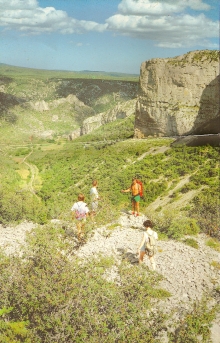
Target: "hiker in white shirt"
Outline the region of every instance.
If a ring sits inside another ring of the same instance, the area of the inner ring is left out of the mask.
[[[98,204],[99,196],[97,188],[97,184],[98,184],[97,180],[93,180],[92,185],[93,186],[90,190],[91,201],[92,213],[95,215],[98,208]]]
[[[139,264],[141,264],[143,263],[143,259],[145,255],[145,253],[149,257],[152,268],[154,271],[156,268],[156,264],[154,259],[155,251],[153,248],[151,252],[146,249],[146,245],[149,240],[150,236],[151,238],[152,236],[155,243],[158,238],[158,234],[154,231],[152,229],[153,225],[151,221],[150,220],[146,220],[143,224],[143,225],[146,229],[146,233],[145,231],[142,240],[138,249],[139,257]]]
[[[84,230],[85,226],[86,218],[89,212],[89,210],[86,203],[84,201],[85,198],[83,194],[79,194],[78,197],[78,202],[75,202],[72,207],[71,210],[73,214],[73,219],[75,220],[78,232],[78,239],[80,239],[84,234]]]

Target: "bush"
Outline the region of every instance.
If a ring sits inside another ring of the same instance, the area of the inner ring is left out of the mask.
[[[194,235],[199,233],[199,228],[195,219],[189,218],[184,216],[180,214],[180,212],[174,210],[172,211],[164,211],[151,213],[147,213],[147,216],[152,220],[154,224],[155,230],[160,232],[166,235],[170,238],[177,239],[179,239],[185,235]]]
[[[2,308],[4,309],[0,309],[0,317],[5,317],[5,321],[4,319],[0,319],[0,343],[33,343],[34,339],[27,328],[28,323],[22,322],[16,322],[8,321],[7,318],[7,314],[11,312],[14,308],[8,308],[10,309]]]
[[[185,244],[194,248],[197,249],[199,248],[198,242],[195,240],[191,238],[187,238],[184,240],[183,241]]]
[[[0,189],[0,223],[6,225],[7,223],[24,221],[26,220],[35,222],[40,224],[44,224],[47,220],[47,210],[42,202],[36,196],[31,193],[27,191],[19,192],[13,192],[13,190],[8,187]]]
[[[215,188],[213,188],[212,191],[206,190],[195,198],[193,202],[193,207],[189,213],[190,216],[196,219],[200,228],[204,233],[208,234],[214,238],[220,239],[220,232],[219,228],[220,226],[219,215],[220,209],[219,204],[219,200],[218,202],[219,197],[218,188],[215,192]]]
[[[214,319],[216,315],[217,310],[217,306],[212,307],[210,308],[205,300],[200,301],[202,302],[194,302],[193,310],[188,313],[180,325],[177,324],[177,328],[174,332],[169,334],[169,343],[193,343],[202,342],[206,343],[211,342],[210,339],[211,332],[210,329],[211,323]]]
[[[178,218],[177,218],[172,221],[171,224],[167,230],[167,233],[168,237],[178,239],[185,235],[195,235],[199,233],[199,227],[197,224],[195,219],[187,218],[188,217],[180,218],[182,217]]]
[[[215,250],[220,252],[220,243],[217,239],[211,238],[210,239],[206,241],[206,245],[214,249]]]

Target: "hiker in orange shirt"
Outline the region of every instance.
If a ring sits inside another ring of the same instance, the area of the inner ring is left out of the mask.
[[[127,189],[125,190],[121,190],[122,193],[131,192],[132,194],[132,214],[136,216],[139,216],[139,211],[140,193],[140,186],[137,182],[137,179],[133,177],[131,186]]]

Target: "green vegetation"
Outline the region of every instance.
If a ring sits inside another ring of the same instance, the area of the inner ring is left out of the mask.
[[[187,238],[182,241],[187,245],[192,247],[196,249],[200,248],[199,247],[198,243],[195,239],[191,238]]]
[[[198,147],[170,147],[171,139],[151,139],[141,140],[127,139],[131,134],[134,119],[132,117],[107,124],[104,128],[70,142],[55,141],[51,143],[38,144],[34,143],[21,147],[10,147],[2,146],[2,165],[1,176],[0,221],[4,224],[11,221],[31,220],[41,223],[53,218],[62,218],[69,220],[69,211],[79,192],[83,192],[89,203],[89,191],[92,179],[97,179],[99,183],[99,188],[102,199],[100,203],[100,217],[105,223],[110,217],[106,214],[113,213],[117,216],[122,209],[130,209],[130,194],[121,194],[120,190],[130,186],[131,180],[134,175],[140,177],[144,184],[144,197],[141,202],[141,211],[152,217],[158,230],[169,237],[178,239],[187,234],[197,234],[200,230],[218,238],[218,210],[218,160],[219,148],[210,146]],[[148,207],[153,201],[167,197],[169,206],[173,206],[172,210],[161,207],[151,213]],[[187,204],[175,210],[175,203],[192,191],[196,192],[194,198]],[[120,133],[125,140],[120,141],[116,139]],[[188,181],[178,188],[185,177]],[[8,205],[13,203],[13,208]],[[169,196],[169,192],[174,192]]]
[[[63,70],[59,71],[28,68],[18,67],[4,64],[0,64],[0,75],[9,78],[17,79],[28,78],[33,78],[38,79],[47,80],[51,78],[75,78],[90,79],[119,80],[134,81],[138,81],[139,75],[134,74],[118,73],[97,72],[89,71],[78,71],[80,72],[72,71],[67,71]]]
[[[193,59],[193,61],[199,61],[203,60],[214,61],[218,62],[219,60],[219,51],[217,50],[201,50],[203,51],[198,51],[198,52],[194,54]]]
[[[30,343],[32,342],[32,338],[29,331],[26,327],[28,323],[24,322],[20,322],[6,321],[0,318],[0,343]],[[12,308],[8,308],[10,309],[2,308],[4,309],[0,309],[0,317],[4,317],[4,315],[9,313],[14,309]]]
[[[216,261],[212,261],[211,264],[213,267],[220,270],[220,263]]]
[[[195,52],[191,57],[191,61],[195,63],[197,62],[206,61],[214,61],[218,62],[219,60],[219,51],[217,50],[202,50]],[[174,65],[175,66],[179,66],[184,65],[189,62],[189,57],[191,53],[192,52],[187,52],[189,53],[186,53],[183,59],[173,58],[169,60],[168,59],[168,64]]]
[[[168,238],[179,239],[183,237],[185,235],[194,235],[198,234],[200,229],[199,228],[195,220],[186,216],[186,214],[183,215],[181,212],[173,210],[174,211],[166,210],[162,210],[158,213],[159,212],[149,212],[148,215],[153,222],[154,224],[155,230],[160,232],[165,239],[166,235]]]
[[[220,294],[220,286],[217,286],[215,289],[215,291],[218,293],[216,294]]]
[[[206,241],[206,245],[214,249],[215,250],[220,252],[220,243],[217,239],[211,238]]]
[[[160,312],[156,313],[151,311],[152,301],[159,299],[166,299],[170,294],[157,286],[162,277],[154,273],[143,273],[142,269],[124,262],[118,266],[118,282],[108,281],[105,276],[106,271],[110,270],[115,263],[114,259],[108,258],[94,259],[83,264],[74,257],[70,260],[68,256],[73,247],[66,242],[64,233],[60,230],[48,226],[47,230],[40,228],[34,234],[29,236],[29,249],[20,260],[16,258],[10,260],[1,256],[0,263],[0,286],[1,290],[0,307],[14,307],[11,311],[5,314],[5,322],[9,323],[19,321],[28,322],[28,330],[33,336],[31,342],[42,342],[46,343],[82,342],[126,342],[131,343],[138,341],[143,342],[160,342],[157,337],[165,325],[166,316]],[[24,338],[22,342],[30,342]]]
[[[211,323],[215,317],[217,311],[219,306],[209,307],[207,301],[203,300],[200,302],[195,302],[194,305],[193,311],[187,314],[184,319],[175,331],[169,335],[170,337],[169,343],[196,343],[198,342],[211,343],[210,330]]]
[[[84,142],[88,144],[86,146],[87,148],[95,142],[101,146],[100,142],[104,143],[103,144],[103,147],[116,143],[117,141],[124,140],[130,138],[132,138],[134,133],[134,122],[135,118],[133,114],[127,118],[123,119],[120,119],[116,121],[103,126],[102,126],[93,132],[91,133],[78,138],[76,142]]]

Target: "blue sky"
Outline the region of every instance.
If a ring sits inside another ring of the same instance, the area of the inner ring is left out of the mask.
[[[79,71],[84,70],[131,73],[139,74],[141,63],[152,58],[174,57],[193,50],[212,49],[219,49],[219,0],[0,0],[0,31],[1,37],[0,62],[18,66],[35,68]]]

